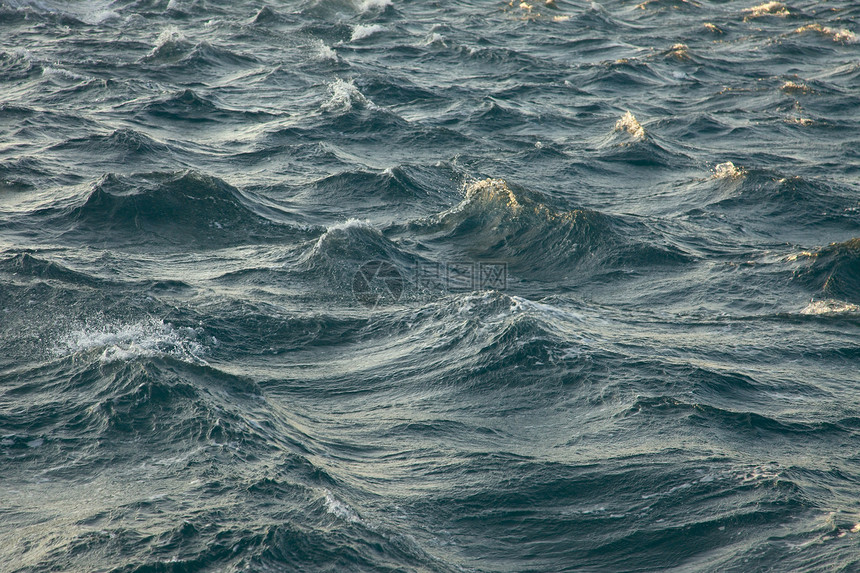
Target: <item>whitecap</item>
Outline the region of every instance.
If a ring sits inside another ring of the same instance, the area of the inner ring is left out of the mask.
[[[800,34],[810,31],[814,31],[831,38],[834,42],[849,43],[857,43],[857,38],[855,34],[849,30],[845,29],[834,29],[817,23],[813,23],[800,27],[795,30],[795,33]]]
[[[628,110],[616,123],[614,129],[617,132],[628,132],[634,139],[639,140],[643,139],[645,135],[645,130],[632,113]]]
[[[746,170],[737,167],[730,161],[716,165],[712,171],[714,179],[737,179],[745,176]]]
[[[682,61],[690,59],[689,54],[689,50],[687,45],[682,43],[676,43],[669,50],[666,55]]]
[[[351,523],[361,523],[361,520],[357,513],[345,503],[337,499],[329,490],[325,490],[325,506],[327,512],[341,519]]]
[[[43,68],[42,72],[44,76],[56,76],[75,81],[86,81],[92,79],[92,78],[58,67],[47,66]]]
[[[326,243],[332,240],[339,235],[342,235],[348,231],[362,229],[381,236],[380,232],[366,220],[361,220],[354,218],[350,218],[343,222],[328,226],[326,231],[319,237],[309,252],[302,257],[303,260],[308,260],[317,255],[323,251]]]
[[[358,3],[358,8],[362,13],[373,10],[383,10],[392,5],[391,0],[363,0]]]
[[[143,59],[144,61],[156,59],[161,59],[173,57],[180,55],[182,50],[188,43],[184,35],[174,27],[168,27],[161,32],[157,38],[153,48]]]
[[[831,299],[811,301],[800,313],[804,315],[828,315],[860,312],[860,305]]]
[[[360,24],[355,26],[350,41],[358,41],[369,37],[385,30],[383,26],[376,24],[368,25]]]
[[[347,112],[351,110],[354,105],[360,105],[372,109],[377,109],[377,106],[363,95],[354,84],[353,80],[346,81],[339,78],[328,85],[331,96],[329,100],[322,105],[322,109],[326,111],[332,111]]]
[[[338,57],[337,52],[332,48],[325,44],[322,40],[318,40],[316,45],[315,58],[319,61],[337,61]]]
[[[53,351],[55,356],[65,356],[97,350],[101,350],[100,362],[107,363],[145,357],[172,356],[188,362],[205,363],[202,358],[207,348],[200,342],[201,332],[197,329],[178,327],[159,319],[150,318],[142,321],[130,323],[104,321],[97,319],[72,328],[60,337]]]
[[[464,199],[456,205],[444,211],[437,216],[441,218],[461,212],[469,208],[473,205],[482,205],[486,207],[501,207],[504,212],[515,217],[522,211],[522,205],[505,180],[498,178],[488,178],[481,180],[472,180],[464,182],[462,191],[465,195]]]
[[[745,20],[764,16],[773,16],[784,17],[789,15],[789,11],[782,2],[771,1],[744,10],[748,15],[744,18]]]
[[[801,82],[796,82],[791,80],[784,82],[780,89],[787,93],[798,93],[809,94],[814,91],[805,84]]]

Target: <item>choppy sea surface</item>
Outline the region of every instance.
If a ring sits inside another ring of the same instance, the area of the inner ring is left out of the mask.
[[[0,0],[0,570],[5,572],[388,571],[453,572],[668,571],[860,571],[860,3],[691,0],[519,1],[480,0],[110,1]]]

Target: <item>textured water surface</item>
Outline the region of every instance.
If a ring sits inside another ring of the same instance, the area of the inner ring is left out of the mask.
[[[277,2],[0,0],[0,571],[369,571],[858,571],[860,564],[860,7],[850,0],[758,3],[754,0],[538,1],[301,0]]]

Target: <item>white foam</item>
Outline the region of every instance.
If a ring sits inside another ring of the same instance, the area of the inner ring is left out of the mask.
[[[714,179],[737,179],[746,175],[746,169],[736,167],[731,161],[717,164],[712,171]]]
[[[378,234],[380,232],[366,220],[361,220],[354,218],[350,218],[346,221],[329,226],[325,232],[319,237],[314,245],[308,253],[302,258],[306,259],[315,255],[323,249],[326,242],[330,240],[336,235],[352,229],[366,229]]]
[[[822,25],[818,23],[814,23],[800,27],[795,30],[795,33],[801,34],[807,31],[815,31],[831,38],[834,42],[849,43],[857,43],[857,35],[846,29],[833,29]]]
[[[156,48],[163,46],[170,42],[176,42],[183,41],[186,39],[177,28],[170,26],[162,31],[157,38],[155,44]]]
[[[345,503],[335,498],[335,496],[329,490],[325,490],[325,504],[327,512],[343,520],[353,523],[361,523],[361,520],[357,513]]]
[[[83,14],[81,18],[85,23],[93,25],[121,19],[121,15],[111,9],[97,9]]]
[[[559,308],[545,303],[534,301],[514,295],[510,295],[511,305],[510,309],[512,313],[516,313],[528,311],[532,311],[541,316],[550,317],[566,321],[585,322],[585,317],[578,313],[572,311]]]
[[[327,227],[327,233],[351,229],[360,228],[375,230],[368,220],[362,220],[354,218],[349,218],[347,220]]]
[[[765,16],[773,16],[784,17],[789,15],[789,11],[782,2],[771,1],[744,10],[744,12],[749,14],[744,18],[747,19]]]
[[[361,0],[358,4],[358,8],[361,12],[365,12],[373,10],[383,10],[392,4],[391,0]]]
[[[813,90],[805,84],[801,82],[787,81],[783,83],[780,89],[787,93],[802,93],[806,94],[813,93]]]
[[[44,76],[57,76],[76,81],[86,81],[92,78],[61,68],[51,66],[47,66],[43,68],[42,72]]]
[[[198,329],[178,328],[159,319],[150,318],[136,323],[127,323],[94,321],[74,328],[60,337],[53,353],[58,356],[65,356],[97,350],[101,350],[100,360],[104,363],[108,363],[144,357],[171,356],[193,363],[206,363],[201,357],[207,349],[198,340],[201,334]]]
[[[645,135],[645,130],[632,113],[628,110],[615,124],[614,130],[618,132],[628,132],[634,139],[639,140],[643,139]]]
[[[318,40],[315,53],[315,58],[319,61],[337,61],[338,57],[337,52],[332,48],[325,44],[322,40]]]
[[[855,313],[860,312],[860,305],[850,303],[831,299],[825,300],[811,301],[799,314],[808,315],[827,315],[832,314]]]
[[[463,205],[476,201],[482,201],[486,203],[501,203],[514,214],[518,214],[522,210],[522,206],[516,196],[503,179],[499,179],[487,178],[487,179],[476,181],[466,185],[465,190],[465,197]]]
[[[358,41],[369,37],[385,30],[383,26],[376,24],[366,25],[360,24],[355,26],[351,37],[351,41]]]
[[[362,94],[354,84],[353,80],[345,81],[339,78],[328,85],[331,95],[330,99],[321,106],[323,110],[330,111],[349,112],[355,104],[362,105],[370,109],[378,109],[376,105]]]
[[[143,61],[151,60],[179,55],[178,52],[187,41],[184,35],[174,27],[170,26],[160,32],[152,49],[147,55],[143,57]]]
[[[431,32],[422,40],[421,45],[425,46],[429,46],[434,44],[438,44],[444,47],[447,47],[446,39],[443,35],[436,32]]]

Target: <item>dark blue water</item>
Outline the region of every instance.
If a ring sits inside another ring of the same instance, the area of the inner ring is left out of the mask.
[[[648,571],[860,571],[860,44],[857,2],[682,0],[531,1],[305,0],[277,2],[0,0],[0,570],[12,572],[371,571],[471,572]]]

